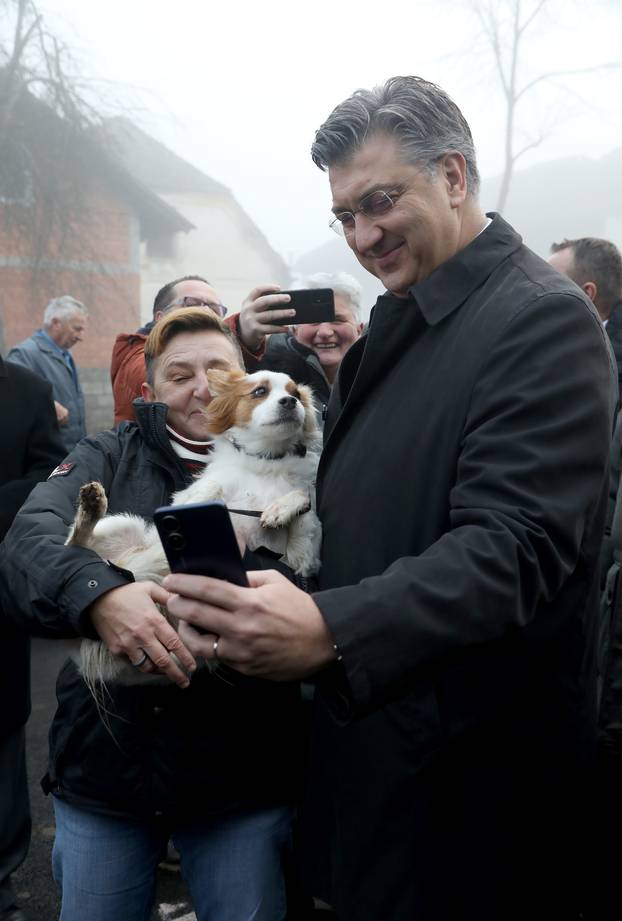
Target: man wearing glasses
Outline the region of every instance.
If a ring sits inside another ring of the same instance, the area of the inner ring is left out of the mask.
[[[154,300],[153,319],[134,333],[123,333],[118,335],[113,348],[111,363],[111,376],[114,401],[114,425],[126,420],[134,421],[133,401],[141,395],[141,386],[145,380],[144,344],[155,322],[174,308],[200,306],[211,310],[226,323],[239,341],[247,371],[256,370],[258,361],[264,353],[261,336],[274,332],[283,332],[286,328],[275,324],[293,315],[294,311],[285,309],[269,309],[281,305],[286,308],[288,297],[278,295],[278,286],[265,285],[252,291],[244,303],[241,312],[226,318],[227,310],[216,292],[206,279],[197,275],[189,275],[169,282],[159,290]],[[254,331],[258,329],[255,352],[254,343],[244,331],[251,317]]]
[[[316,679],[314,735],[310,753],[308,803],[301,828],[310,891],[335,907],[340,921],[568,921],[579,917],[588,841],[584,820],[595,739],[595,642],[598,624],[598,562],[607,498],[607,460],[617,396],[616,371],[602,324],[585,294],[523,245],[520,235],[497,214],[485,215],[478,202],[479,179],[471,130],[459,109],[440,88],[418,77],[396,77],[371,91],[359,90],[335,109],[316,134],[312,153],[315,164],[329,172],[333,222],[362,266],[381,280],[388,291],[375,304],[368,329],[344,355],[329,402],[317,483],[317,508],[324,530],[318,592],[306,595],[275,573],[249,573],[250,589],[195,576],[171,574],[165,580],[170,612],[181,619],[180,636],[193,654],[211,658],[217,635],[219,659],[245,673],[272,679]]]

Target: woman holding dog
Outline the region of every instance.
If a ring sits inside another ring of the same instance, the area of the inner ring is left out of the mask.
[[[177,847],[199,921],[283,921],[286,911],[283,869],[290,841],[292,810],[300,777],[299,694],[297,684],[241,681],[228,683],[205,669],[194,672],[197,663],[155,605],[166,603],[170,594],[153,582],[133,583],[131,574],[107,563],[91,551],[64,545],[81,484],[98,479],[106,490],[110,512],[127,512],[150,519],[209,457],[203,409],[210,399],[206,371],[242,367],[239,350],[229,330],[212,313],[197,307],[170,312],[152,331],[146,343],[148,378],[136,406],[136,422],[82,441],[24,506],[2,548],[0,591],[8,612],[38,635],[101,638],[114,653],[126,655],[135,668],[135,684],[106,686],[99,707],[71,659],[57,678],[58,708],[51,731],[50,763],[44,786],[54,797],[57,830],[53,854],[54,876],[62,890],[61,921],[142,921],[149,917],[155,894],[156,869],[170,836]],[[154,672],[168,677],[168,683],[148,683]]]

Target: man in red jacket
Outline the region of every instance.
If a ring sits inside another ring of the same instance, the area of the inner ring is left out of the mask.
[[[144,348],[145,342],[154,323],[170,310],[182,306],[203,306],[210,309],[220,317],[225,318],[227,309],[214,289],[205,278],[197,275],[188,275],[169,282],[159,290],[154,300],[153,319],[134,333],[122,333],[117,336],[113,349],[111,363],[111,377],[114,400],[114,424],[134,420],[133,401],[141,395],[141,386],[145,379]],[[252,290],[239,312],[223,320],[239,340],[247,370],[252,371],[257,370],[257,362],[263,356],[265,336],[273,332],[285,332],[287,327],[276,325],[293,316],[295,311],[286,308],[290,297],[280,294],[278,285],[264,285]],[[261,338],[257,340],[256,329],[261,329]],[[253,351],[254,341],[262,343]]]

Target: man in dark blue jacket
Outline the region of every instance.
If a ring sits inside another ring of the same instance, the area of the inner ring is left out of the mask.
[[[44,312],[43,326],[27,339],[15,345],[8,353],[7,360],[27,368],[46,380],[52,385],[56,413],[66,453],[70,451],[86,433],[86,421],[85,402],[78,371],[70,350],[82,339],[87,326],[88,314],[86,307],[74,298],[66,295],[51,299]]]

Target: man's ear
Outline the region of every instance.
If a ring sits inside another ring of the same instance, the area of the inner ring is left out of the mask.
[[[155,394],[153,388],[146,382],[141,383],[141,394],[143,399],[146,403],[155,402],[156,400]]]
[[[588,297],[594,303],[597,296],[598,289],[596,283],[589,281],[580,286],[584,292]]]
[[[448,193],[450,205],[455,208],[461,205],[465,200],[467,196],[466,162],[464,156],[460,153],[456,151],[444,155],[440,162],[440,172]]]
[[[360,322],[356,327],[359,337],[362,333],[364,328],[364,322]]]

